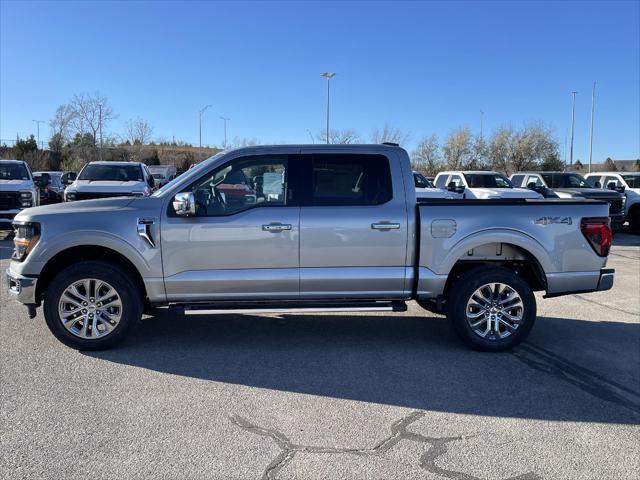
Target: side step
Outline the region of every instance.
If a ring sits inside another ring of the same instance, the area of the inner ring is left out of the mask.
[[[182,305],[176,304],[170,305],[170,309],[180,310],[186,315],[244,314],[266,313],[275,314],[298,313],[316,313],[320,312],[327,313],[372,312],[388,311],[393,312],[403,312],[407,310],[406,302],[402,301],[381,301],[379,302],[323,303],[248,303],[235,304],[227,302],[214,304],[188,304]]]

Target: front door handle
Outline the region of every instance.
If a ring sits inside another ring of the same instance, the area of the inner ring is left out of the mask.
[[[262,225],[262,230],[264,231],[276,233],[292,229],[292,225],[290,224],[270,224],[266,225]]]
[[[398,223],[394,223],[383,222],[379,223],[373,223],[371,224],[371,228],[375,230],[389,230],[400,229],[400,224]]]

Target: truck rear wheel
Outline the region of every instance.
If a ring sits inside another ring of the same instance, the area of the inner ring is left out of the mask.
[[[110,263],[99,261],[88,261],[69,266],[53,278],[46,291],[44,302],[44,314],[47,325],[56,338],[69,347],[81,350],[99,350],[111,347],[122,341],[141,318],[143,303],[139,289],[129,275],[122,269]]]
[[[450,295],[447,301],[447,315],[456,333],[465,344],[476,350],[497,352],[511,349],[527,337],[536,320],[536,303],[532,288],[520,277],[507,268],[490,266],[474,268],[463,274],[450,289]]]
[[[629,215],[629,224],[631,233],[640,234],[640,207],[634,206]]]

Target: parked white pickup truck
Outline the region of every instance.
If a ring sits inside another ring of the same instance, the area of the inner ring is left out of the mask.
[[[507,177],[497,172],[489,171],[446,171],[438,174],[435,179],[435,187],[442,188],[461,193],[463,198],[468,199],[539,199],[544,197],[537,192],[522,188],[514,188],[512,184]]]
[[[626,196],[625,209],[625,218],[629,223],[631,231],[635,233],[640,233],[640,172],[599,172],[587,174],[585,177],[592,187],[613,190],[621,193]]]
[[[25,208],[36,206],[40,204],[39,186],[34,178],[30,168],[28,164],[21,160],[0,160],[0,227],[4,228],[9,227],[15,215]]]
[[[149,196],[155,188],[155,181],[146,164],[135,162],[98,161],[89,163],[83,167],[74,182],[64,190],[64,202],[110,197],[127,196],[137,196],[142,197]]]
[[[10,294],[27,305],[31,316],[42,303],[48,328],[62,343],[78,349],[104,349],[122,340],[139,321],[145,306],[164,307],[185,315],[252,313],[406,311],[406,301],[415,300],[427,310],[446,314],[461,339],[475,349],[498,351],[513,347],[527,336],[537,318],[534,291],[544,291],[547,296],[611,289],[614,271],[605,268],[611,240],[607,203],[597,201],[500,199],[482,200],[417,199],[409,157],[404,149],[382,145],[288,145],[251,147],[225,151],[197,165],[149,197],[109,198],[49,205],[24,210],[15,218],[15,248],[7,275]],[[224,195],[222,190],[252,192],[244,195]]]

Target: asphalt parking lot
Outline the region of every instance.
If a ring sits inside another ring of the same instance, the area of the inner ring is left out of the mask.
[[[609,265],[617,270],[614,290],[539,301],[539,318],[528,341],[509,354],[485,354],[466,350],[448,329],[445,319],[426,313],[412,303],[407,313],[387,318],[384,314],[268,316],[232,316],[204,318],[173,318],[166,314],[146,318],[132,336],[117,350],[85,354],[63,347],[47,330],[41,314],[29,321],[25,308],[10,300],[3,284],[0,296],[0,478],[105,479],[128,478],[243,478],[490,479],[639,478],[640,457],[640,236],[616,235]],[[13,244],[0,240],[0,265],[4,273]]]

